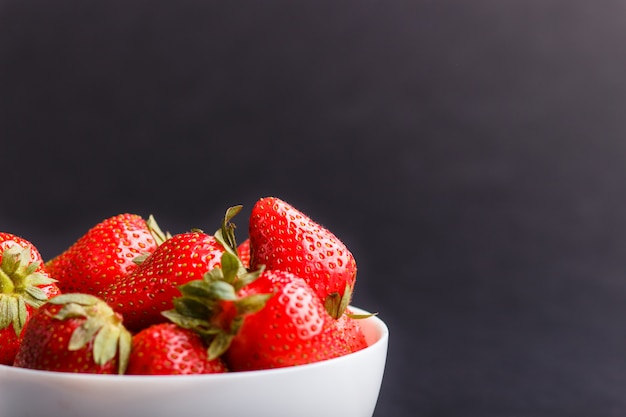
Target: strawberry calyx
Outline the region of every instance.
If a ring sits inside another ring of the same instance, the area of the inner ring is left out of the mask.
[[[264,265],[250,272],[238,256],[235,233],[236,225],[230,221],[242,210],[241,204],[227,208],[220,227],[214,234],[214,238],[225,248],[220,260],[221,266],[205,273],[201,279],[192,281],[178,287],[183,296],[173,299],[174,309],[162,312],[165,317],[181,327],[194,330],[204,338],[208,346],[207,353],[209,360],[213,360],[225,353],[234,337],[240,329],[246,315],[259,311],[274,294],[254,294],[239,296],[238,292],[259,277],[264,270]]]
[[[93,343],[93,355],[94,361],[98,366],[103,366],[118,355],[118,373],[123,374],[127,367],[132,344],[132,336],[122,323],[122,316],[114,311],[107,303],[95,296],[81,293],[68,293],[51,298],[48,302],[62,307],[53,318],[60,320],[65,320],[73,318],[83,319],[82,324],[73,331],[67,348],[71,351],[83,349],[91,342]]]
[[[194,330],[204,338],[208,345],[207,353],[209,360],[219,357],[227,350],[233,338],[238,332],[246,316],[262,309],[273,293],[239,296],[237,292],[258,278],[263,273],[264,267],[254,271],[247,271],[237,256],[227,250],[221,257],[221,268],[215,268],[204,275],[202,279],[191,281],[183,285],[179,286],[182,296],[173,300],[174,309],[162,312],[164,316],[181,327]]]
[[[0,265],[0,330],[12,325],[16,335],[20,334],[27,320],[27,305],[37,309],[48,300],[48,295],[39,286],[54,284],[56,280],[40,272],[41,261],[32,261],[30,248],[24,248],[20,246],[13,246],[4,250],[2,254],[2,261]]]
[[[357,314],[353,313],[349,310],[349,306],[351,299],[353,289],[347,284],[343,296],[340,297],[338,293],[336,292],[329,294],[325,301],[324,306],[329,315],[336,320],[340,319],[344,315],[345,315],[353,319],[364,319],[379,314],[377,313]]]
[[[221,227],[214,233],[214,237],[224,246],[225,250],[233,255],[238,259],[237,245],[235,233],[236,225],[230,220],[241,211],[243,205],[236,205],[238,206],[233,206],[227,209],[221,224]]]
[[[146,221],[146,224],[149,231],[153,237],[157,246],[159,246],[168,239],[173,236],[168,232],[163,232],[162,230],[156,221],[155,217],[151,213]]]
[[[328,295],[324,301],[324,306],[329,315],[335,319],[339,319],[344,313],[348,307],[350,303],[352,296],[353,288],[348,284],[346,284],[345,289],[343,295],[341,295],[337,292],[334,292]]]
[[[173,236],[168,232],[163,232],[156,220],[154,216],[151,213],[146,221],[146,225],[148,229],[154,240],[157,247],[159,246],[167,240]],[[139,255],[133,258],[133,262],[138,265],[144,262],[146,258],[150,255],[150,251]]]
[[[363,314],[357,314],[353,313],[345,312],[345,316],[346,316],[352,319],[359,320],[364,319],[378,315],[378,312]]]

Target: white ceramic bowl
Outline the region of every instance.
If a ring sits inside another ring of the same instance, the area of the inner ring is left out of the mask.
[[[51,417],[166,417],[178,416],[229,417],[319,417],[323,416],[372,417],[382,381],[386,358],[389,333],[385,323],[375,316],[363,320],[363,327],[369,346],[361,351],[338,358],[307,365],[271,370],[205,375],[175,376],[131,376],[78,374],[38,371],[0,365],[0,417],[46,416]],[[355,312],[365,312],[356,307]]]

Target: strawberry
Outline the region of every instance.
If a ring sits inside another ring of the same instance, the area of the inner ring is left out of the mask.
[[[96,373],[101,374],[124,373],[130,352],[132,336],[123,326],[121,315],[115,312],[103,301],[92,295],[76,293],[58,295],[39,308],[25,327],[23,340],[15,359],[14,366],[33,369],[64,372]]]
[[[161,231],[152,216],[146,221],[140,215],[125,213],[104,220],[89,230],[80,238],[61,254],[47,262],[46,266],[50,274],[59,281],[59,287],[65,292],[78,292],[96,295],[104,288],[120,279],[137,268],[136,258],[151,252],[155,250],[157,246],[170,236]]]
[[[277,270],[258,271],[237,275],[237,262],[232,254],[224,253],[222,260],[223,268],[214,270],[204,276],[202,280],[194,281],[180,287],[182,295],[175,303],[176,309],[163,313],[171,320],[182,326],[194,329],[207,337],[213,337],[209,347],[209,357],[216,357],[225,352],[225,358],[229,369],[236,371],[255,370],[284,367],[310,363],[332,358],[349,353],[347,346],[339,333],[335,331],[334,322],[313,290],[306,281],[289,272]]]
[[[341,338],[347,346],[350,352],[356,352],[368,346],[360,321],[361,319],[370,316],[368,315],[364,316],[354,315],[348,306],[345,313],[338,319],[334,321],[335,332],[339,333]]]
[[[172,323],[159,323],[142,330],[133,336],[132,347],[126,374],[145,375],[173,375],[219,373],[228,372],[222,359],[218,358],[209,360],[207,353],[207,348],[200,335],[192,330],[182,328]]]
[[[241,209],[240,205],[228,209],[223,219],[221,227],[211,236],[199,230],[174,235],[161,244],[155,251],[145,258],[136,270],[101,291],[100,296],[124,316],[126,327],[136,332],[149,326],[168,320],[160,313],[173,308],[173,299],[181,294],[177,287],[190,281],[199,279],[207,272],[220,266],[221,255],[227,250],[236,258],[236,244],[234,234],[235,226],[230,221]]]
[[[154,324],[166,321],[160,312],[173,308],[172,301],[179,293],[177,287],[191,280],[199,279],[208,271],[220,265],[220,258],[225,249],[215,237],[199,231],[193,231],[174,235],[163,243],[132,272],[103,290],[99,295],[124,316],[126,326],[133,331],[137,331]]]
[[[30,319],[35,310],[41,306],[50,298],[61,293],[55,282],[57,282],[49,276],[43,265],[43,259],[35,246],[25,239],[7,232],[0,232],[0,364],[12,364],[22,338],[24,326]]]
[[[241,261],[241,262],[245,268],[249,268],[250,266],[250,241],[251,240],[247,239],[245,241],[240,244],[237,248],[237,252],[238,256]]]
[[[250,264],[251,269],[256,269],[262,264],[269,270],[281,270],[290,272],[305,279],[322,301],[332,317],[339,318],[343,313],[350,302],[356,278],[357,269],[354,257],[345,245],[331,232],[289,204],[275,197],[267,197],[257,201],[251,212],[249,227],[249,233],[251,257]]]
[[[245,316],[243,323],[234,337],[226,354],[227,361],[234,370],[257,370],[305,364],[332,358],[348,353],[341,339],[333,330],[333,321],[312,289],[305,280],[285,271],[267,270],[258,279],[250,284],[240,293],[240,298],[252,294],[261,294],[272,293],[273,295],[259,311]]]

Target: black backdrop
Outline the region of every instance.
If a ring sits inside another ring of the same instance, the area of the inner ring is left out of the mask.
[[[101,219],[125,211],[156,215],[162,225],[174,233],[195,227],[213,230],[227,205],[242,203],[248,209],[261,196],[276,194],[329,227],[354,250],[360,269],[354,304],[379,312],[391,329],[389,358],[376,416],[621,416],[626,414],[626,205],[623,182],[626,177],[626,8],[621,1],[429,1],[334,0],[274,1],[0,0],[0,164],[2,171],[0,229],[20,234],[34,242],[48,259]]]

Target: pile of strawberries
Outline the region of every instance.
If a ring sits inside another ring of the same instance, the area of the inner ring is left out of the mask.
[[[162,231],[151,216],[146,220],[136,214],[122,214],[105,220],[93,227],[60,255],[46,262],[32,243],[18,236],[0,232],[0,364],[48,371],[156,375],[216,373],[276,368],[311,363],[344,355],[367,347],[358,317],[349,308],[357,270],[353,255],[335,235],[287,203],[270,196],[257,201],[251,212],[247,239],[238,245],[235,239],[235,225],[230,221],[242,208],[237,206],[228,209],[217,231],[212,235],[196,229],[173,236]]]

